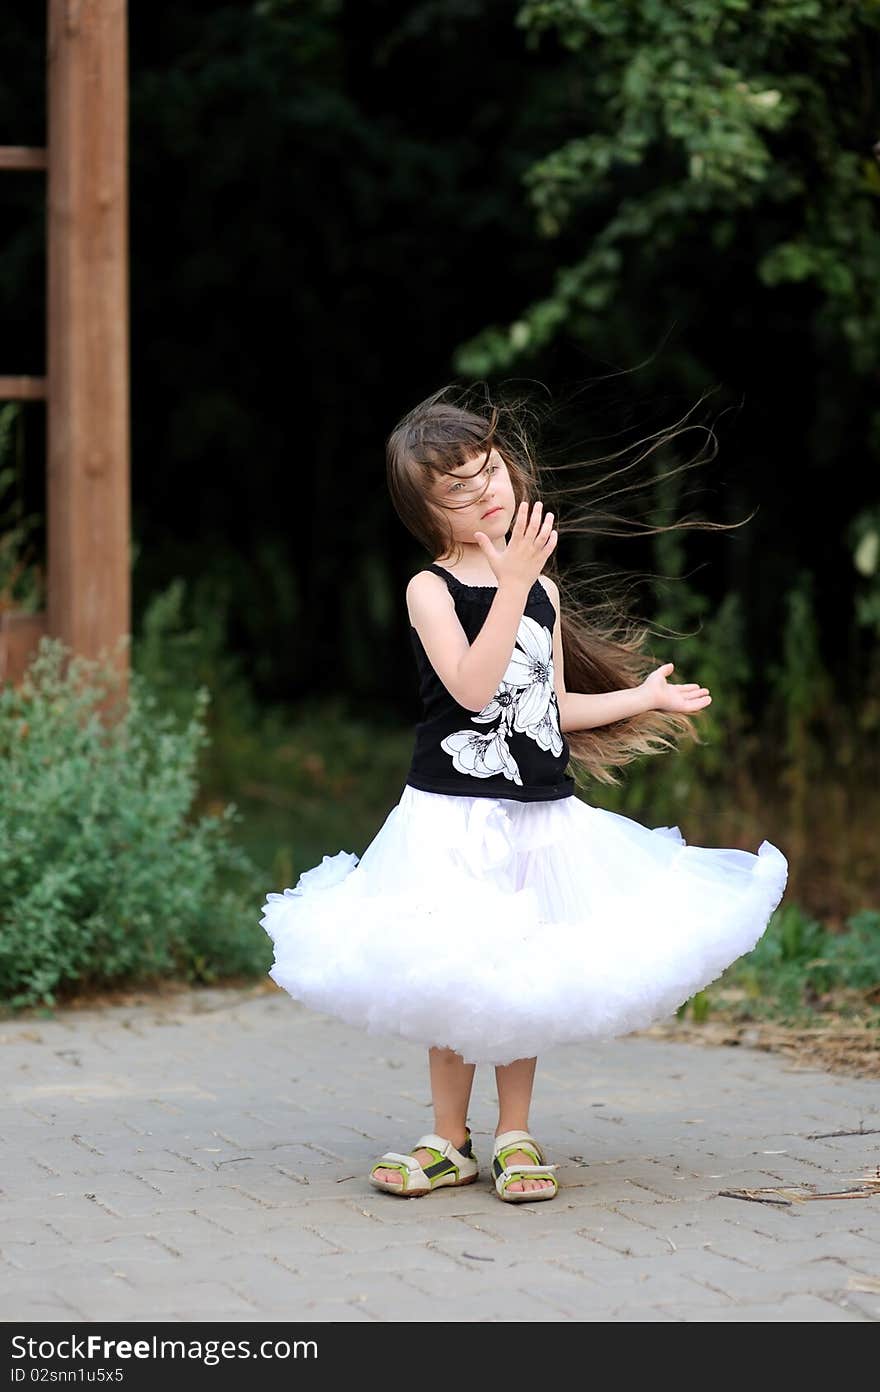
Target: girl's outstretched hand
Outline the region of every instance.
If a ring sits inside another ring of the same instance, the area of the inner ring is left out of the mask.
[[[674,664],[670,662],[663,665],[650,674],[641,685],[641,689],[645,692],[649,703],[648,709],[693,714],[711,703],[712,698],[707,689],[694,684],[683,684],[669,685],[666,678],[674,669]]]
[[[530,589],[540,574],[557,541],[557,531],[552,529],[553,513],[549,512],[542,518],[542,503],[537,499],[529,512],[528,502],[524,500],[517,510],[510,537],[505,550],[498,552],[484,532],[474,531],[474,539],[481,548],[498,580],[499,587],[504,583],[520,583]]]

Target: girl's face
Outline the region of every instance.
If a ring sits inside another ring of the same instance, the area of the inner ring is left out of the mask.
[[[484,455],[477,456],[461,465],[452,473],[439,476],[434,483],[432,503],[444,511],[456,542],[475,546],[474,531],[482,531],[499,550],[504,549],[506,535],[514,520],[515,502],[513,487],[506,465],[498,450],[493,448],[488,458]]]

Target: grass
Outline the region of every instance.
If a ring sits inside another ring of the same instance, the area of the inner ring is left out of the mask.
[[[783,902],[774,914],[767,930],[753,951],[732,964],[721,978],[677,1012],[682,1019],[688,1012],[695,1021],[722,1014],[733,1021],[773,1021],[800,1029],[832,1017],[880,1029],[880,913],[868,909],[851,915],[843,932],[833,932],[794,902]]]

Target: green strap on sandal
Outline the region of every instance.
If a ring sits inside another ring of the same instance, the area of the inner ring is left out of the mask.
[[[558,1168],[556,1164],[547,1164],[543,1149],[535,1139],[525,1131],[514,1130],[503,1133],[496,1137],[492,1157],[492,1167],[496,1192],[503,1201],[512,1202],[536,1201],[555,1198],[560,1188],[554,1172]],[[510,1184],[528,1179],[550,1179],[553,1186],[545,1185],[538,1189],[510,1191]],[[532,1155],[535,1163],[531,1165],[521,1164],[508,1169],[506,1159],[517,1151]]]
[[[439,1187],[456,1187],[474,1182],[478,1176],[478,1163],[472,1149],[470,1129],[460,1150],[448,1140],[433,1133],[422,1136],[412,1150],[427,1149],[435,1159],[423,1168],[415,1156],[394,1152],[387,1152],[372,1166],[369,1178],[371,1183],[378,1188],[401,1197],[421,1196]],[[399,1172],[402,1178],[400,1183],[376,1177],[375,1171],[385,1169]]]

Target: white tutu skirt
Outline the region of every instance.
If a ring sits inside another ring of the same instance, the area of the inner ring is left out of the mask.
[[[756,852],[687,845],[677,827],[652,828],[574,797],[534,802],[430,793],[408,786],[361,858],[342,851],[301,875],[295,887],[267,895],[260,924],[275,943],[271,977],[298,1001],[376,1035],[394,1035],[425,1046],[444,1046],[459,1052],[467,1063],[504,1064],[559,1045],[620,1036],[669,1015],[758,942],[784,892],[789,868],[785,856],[765,839]]]

